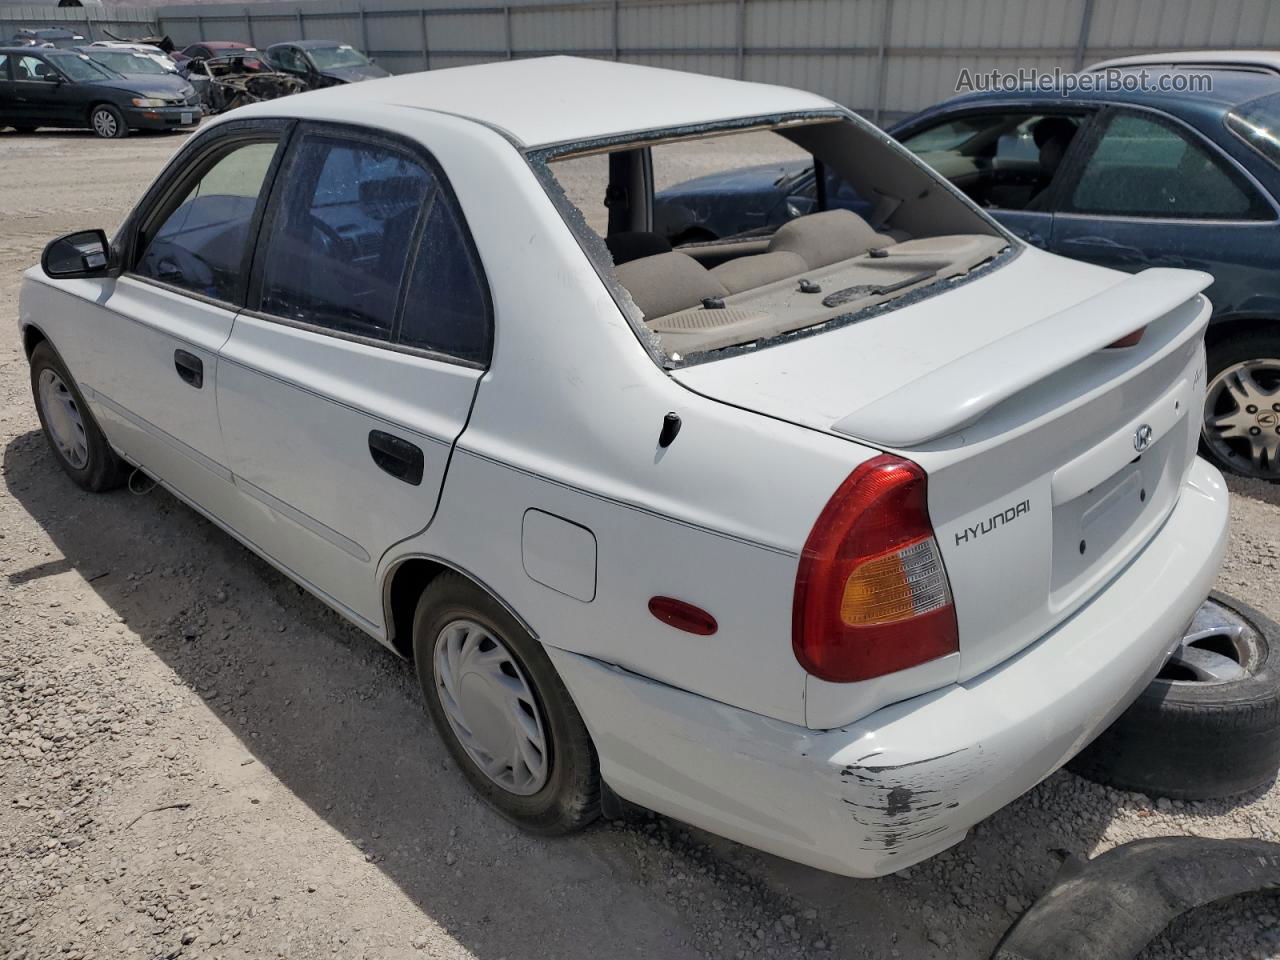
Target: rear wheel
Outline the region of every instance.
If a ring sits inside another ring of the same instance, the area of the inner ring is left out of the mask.
[[[103,492],[122,485],[127,477],[129,467],[113,451],[93,418],[65,364],[46,341],[35,346],[30,359],[31,384],[38,414],[47,441],[58,463],[78,486],[92,492]]]
[[[1280,766],[1280,626],[1238,600],[1215,592],[1199,609],[1184,638],[1153,681],[1122,716],[1068,765],[1073,773],[1121,789],[1177,799],[1212,799],[1247,792],[1271,782]]]
[[[422,594],[414,619],[414,653],[417,671],[430,714],[453,757],[478,793],[501,814],[531,832],[550,835],[570,832],[588,824],[600,814],[600,783],[596,753],[577,709],[541,646],[500,604],[473,583],[451,571],[437,576]]]
[[[129,129],[122,113],[118,108],[111,104],[99,104],[90,109],[90,125],[96,135],[103,138],[122,138],[128,135]]]
[[[1202,450],[1220,467],[1243,475],[1280,482],[1280,332],[1256,328],[1237,335],[1229,335],[1208,349],[1208,378],[1202,432]]]

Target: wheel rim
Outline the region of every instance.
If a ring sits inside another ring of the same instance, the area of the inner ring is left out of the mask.
[[[468,756],[489,779],[509,793],[525,796],[534,794],[546,784],[549,772],[546,738],[538,702],[519,663],[501,640],[483,626],[471,620],[461,619],[448,623],[438,635],[434,650],[436,692],[449,724]]]
[[[93,125],[96,133],[104,137],[114,137],[118,130],[117,122],[113,114],[109,111],[101,109],[94,112]]]
[[[1229,366],[1214,377],[1207,388],[1202,436],[1209,447],[1222,460],[1241,473],[1270,480],[1280,479],[1280,360],[1263,358],[1245,361]]]
[[[87,436],[85,425],[74,396],[59,375],[47,368],[41,371],[39,378],[39,398],[48,432],[55,446],[67,462],[75,469],[81,469],[87,465],[89,459]]]
[[[1259,642],[1257,631],[1249,622],[1215,600],[1208,599],[1198,610],[1186,633],[1158,674],[1158,678],[1175,683],[1220,684],[1246,678],[1255,666],[1252,654]]]

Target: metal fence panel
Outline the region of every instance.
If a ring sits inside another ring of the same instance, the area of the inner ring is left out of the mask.
[[[0,34],[20,27],[65,25],[101,40],[103,27],[124,36],[167,32],[179,47],[204,39],[242,40],[261,47],[289,39],[335,39],[359,46],[394,73],[563,53],[781,84],[812,90],[885,122],[954,94],[959,70],[1073,69],[1097,59],[1153,50],[1204,47],[1251,48],[1280,46],[1280,3],[1275,0],[954,0],[510,0],[314,0],[310,2],[218,3],[152,8],[130,7],[61,8],[0,6]]]

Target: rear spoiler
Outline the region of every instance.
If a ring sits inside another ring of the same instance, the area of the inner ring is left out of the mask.
[[[948,434],[975,422],[998,404],[1031,385],[1142,328],[1194,298],[1214,281],[1208,273],[1179,269],[1151,267],[1079,303],[966,354],[846,415],[831,427],[836,432],[877,445],[896,448],[913,447]]]

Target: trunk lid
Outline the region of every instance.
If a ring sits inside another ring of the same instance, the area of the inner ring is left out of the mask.
[[[1152,270],[1132,276],[1027,249],[1003,267],[943,294],[858,323],[762,350],[673,371],[673,378],[705,396],[908,457],[929,475],[929,509],[953,591],[960,631],[959,680],[982,673],[1042,636],[1089,599],[1141,549],[1169,514],[1195,453],[1205,383],[1202,338],[1210,307],[1200,294],[1212,278],[1192,271]],[[1105,347],[1139,327],[1147,328],[1138,345],[1114,350]]]

